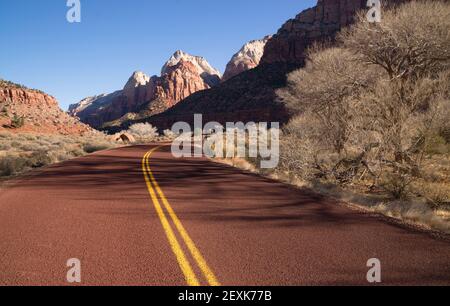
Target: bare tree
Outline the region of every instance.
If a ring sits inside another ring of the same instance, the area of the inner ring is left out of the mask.
[[[393,194],[400,197],[413,179],[420,174],[420,168],[427,145],[438,129],[444,134],[449,121],[450,84],[450,4],[442,1],[418,2],[414,1],[384,13],[381,24],[370,24],[362,14],[355,25],[340,35],[341,47],[311,51],[306,67],[288,75],[288,87],[277,92],[280,99],[299,116],[289,124],[285,131],[285,137],[291,137],[292,142],[309,144],[307,150],[302,146],[298,146],[307,155],[315,158],[303,158],[307,163],[293,163],[289,156],[283,158],[293,165],[317,169],[316,174],[322,176],[331,175],[340,182],[345,183],[368,174],[374,178],[375,185],[382,176],[392,175]],[[283,142],[287,148],[286,154],[292,151],[292,147]],[[338,159],[332,156],[338,153]]]
[[[311,112],[322,122],[324,140],[329,142],[340,155],[344,149],[351,132],[351,119],[353,115],[353,104],[358,96],[370,86],[380,75],[380,71],[362,63],[358,56],[343,48],[331,48],[319,51],[315,48],[309,53],[309,59],[305,68],[295,71],[288,76],[288,87],[277,92],[279,98],[292,110],[297,113]]]
[[[450,65],[450,4],[446,1],[413,1],[394,8],[383,13],[382,23],[368,23],[364,14],[358,15],[356,24],[340,34],[340,40],[346,48],[360,55],[366,63],[374,64],[383,68],[388,74],[391,79],[414,79],[448,69]]]
[[[408,118],[420,110],[424,110],[435,96],[436,90],[435,85],[439,73],[450,68],[450,4],[440,1],[413,1],[385,12],[381,23],[368,23],[363,15],[358,16],[358,22],[352,27],[341,33],[340,38],[343,45],[351,51],[359,55],[363,62],[377,66],[385,70],[389,78],[378,85],[379,95],[377,99],[378,103],[372,103],[370,108],[375,107],[380,113],[376,122],[384,121],[381,128],[389,135],[388,139],[395,148],[396,162],[403,163],[405,158],[403,146],[403,131]]]

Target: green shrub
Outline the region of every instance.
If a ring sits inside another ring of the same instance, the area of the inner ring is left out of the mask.
[[[16,115],[14,115],[14,116],[11,120],[11,122],[10,127],[15,129],[23,127],[25,123],[25,119],[24,117],[20,117]]]

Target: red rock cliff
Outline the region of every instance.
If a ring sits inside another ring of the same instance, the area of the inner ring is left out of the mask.
[[[61,110],[56,99],[42,92],[14,86],[0,84],[0,130],[7,130],[13,132],[22,132],[50,134],[80,135],[92,130],[88,126],[83,124],[76,119],[70,116]],[[24,119],[24,125],[18,128],[11,128],[11,124],[14,117]]]
[[[96,128],[100,128],[106,123],[126,117],[132,113],[144,112],[149,115],[154,115],[162,112],[194,93],[203,90],[208,89],[220,83],[220,74],[216,69],[212,68],[204,58],[190,55],[181,51],[177,51],[164,66],[160,77],[154,76],[150,78],[141,72],[135,72],[128,81],[123,90],[107,95],[101,95],[96,97],[84,99],[83,101],[70,107],[70,114],[78,117],[84,122]]]
[[[352,23],[357,12],[363,9],[368,11],[367,0],[319,0],[316,6],[302,12],[293,19],[287,21],[273,38],[266,44],[264,56],[260,62],[265,63],[287,62],[303,64],[305,57],[305,51],[313,42],[332,39],[338,31]],[[405,0],[385,0],[381,2],[385,6],[405,2]]]

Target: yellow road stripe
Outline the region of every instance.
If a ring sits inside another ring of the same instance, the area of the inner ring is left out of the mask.
[[[190,252],[200,268],[209,284],[209,285],[214,286],[220,286],[220,284],[213,272],[189,235],[174,211],[171,206],[160,187],[155,178],[151,170],[149,160],[154,151],[155,151],[161,147],[159,147],[149,152],[151,153],[146,157],[147,161],[147,171],[150,177],[150,181],[152,182],[155,189],[159,195],[166,209],[174,223],[182,238],[186,244]]]
[[[200,284],[180,245],[177,240],[175,235],[165,215],[163,210],[153,189],[149,178],[146,169],[148,163],[147,159],[157,148],[145,154],[142,163],[142,167],[144,174],[145,181],[159,218],[162,224],[164,230],[168,239],[173,252],[177,259],[179,265],[185,277],[186,281],[189,286],[199,286]]]

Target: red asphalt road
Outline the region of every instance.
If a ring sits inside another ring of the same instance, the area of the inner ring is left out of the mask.
[[[387,223],[381,219],[351,210],[331,200],[204,159],[173,159],[168,146],[154,152],[150,160],[150,165],[156,179],[178,217],[221,285],[368,285],[366,279],[368,258],[379,258],[382,264],[382,280],[384,285],[450,285],[450,243],[404,227]],[[74,257],[81,260],[82,285],[186,285],[186,281],[150,197],[142,171],[142,157],[152,146],[138,146],[101,152],[44,169],[4,190],[0,193],[0,285],[66,285],[67,260]],[[201,283],[207,284],[177,231],[177,238]]]

